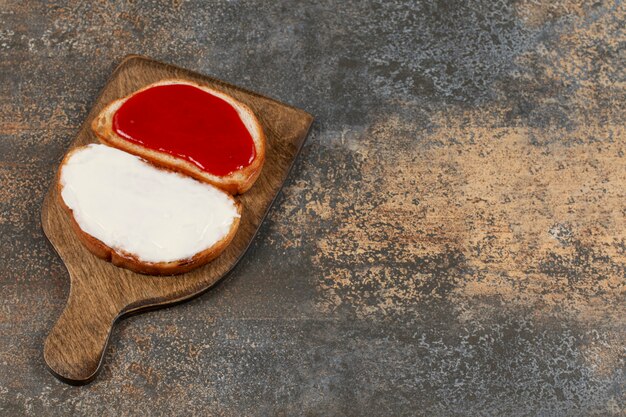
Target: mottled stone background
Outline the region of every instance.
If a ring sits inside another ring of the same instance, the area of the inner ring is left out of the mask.
[[[622,1],[544,0],[274,2],[270,1],[0,1],[0,414],[14,416],[103,415],[512,416],[626,416],[626,32],[626,11]],[[64,305],[69,284],[64,267],[41,233],[39,216],[41,202],[58,162],[113,68],[127,53],[139,53],[215,76],[301,107],[317,117],[310,138],[287,184],[249,253],[231,275],[214,290],[190,303],[126,319],[115,329],[102,373],[92,385],[76,388],[60,383],[48,373],[42,359],[42,342]]]

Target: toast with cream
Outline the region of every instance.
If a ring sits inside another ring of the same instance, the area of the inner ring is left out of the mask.
[[[249,108],[232,97],[219,91],[184,80],[172,79],[158,82],[147,86],[106,106],[92,122],[92,128],[101,142],[141,157],[159,166],[188,175],[196,179],[216,186],[232,194],[241,194],[251,187],[259,175],[265,159],[265,137],[259,121]]]
[[[69,212],[74,230],[84,245],[94,254],[117,265],[140,273],[162,275],[183,273],[207,263],[219,255],[232,240],[240,222],[241,206],[230,194],[212,185],[172,171],[162,169],[136,156],[112,147],[99,144],[92,144],[74,149],[66,155],[59,168],[57,184],[62,205]]]

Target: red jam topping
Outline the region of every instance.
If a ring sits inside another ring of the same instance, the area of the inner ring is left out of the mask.
[[[184,159],[194,164],[204,171],[217,176],[225,176],[232,172],[250,165],[256,155],[254,141],[235,108],[224,100],[196,87],[182,84],[174,84],[153,87],[136,94],[124,102],[113,116],[113,130],[122,138],[150,149],[167,153]]]

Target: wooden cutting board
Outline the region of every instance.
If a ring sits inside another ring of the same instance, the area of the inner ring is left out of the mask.
[[[164,306],[192,298],[207,290],[232,269],[245,253],[288,174],[304,142],[313,118],[308,113],[260,95],[212,78],[143,57],[134,55],[125,58],[117,68],[104,88],[68,151],[78,146],[98,142],[90,127],[92,119],[109,102],[127,95],[146,85],[167,78],[182,78],[206,85],[231,95],[251,108],[262,124],[267,140],[266,161],[260,176],[252,188],[238,198],[243,204],[241,223],[233,242],[218,258],[203,267],[182,275],[161,277],[138,274],[115,266],[92,255],[79,241],[72,230],[69,215],[61,208],[55,180],[51,185],[42,207],[42,224],[44,232],[67,267],[71,283],[69,297],[65,308],[45,342],[44,358],[51,372],[60,379],[70,384],[86,384],[94,378],[101,366],[103,355],[114,323],[126,315]]]

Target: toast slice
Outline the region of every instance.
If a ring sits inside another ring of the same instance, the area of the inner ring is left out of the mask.
[[[204,265],[218,256],[234,238],[240,222],[241,206],[231,195],[218,188],[174,172],[162,169],[138,157],[109,146],[92,144],[72,150],[66,155],[58,171],[57,184],[60,202],[70,215],[72,226],[80,240],[93,254],[116,265],[139,273],[155,275],[170,275],[183,273]]]
[[[265,137],[260,123],[250,108],[225,93],[184,80],[176,79],[168,79],[151,84],[123,98],[113,101],[104,108],[92,122],[92,128],[101,142],[141,157],[159,166],[186,174],[196,179],[213,185],[233,194],[241,194],[248,190],[254,183],[260,174],[265,158]],[[250,163],[224,175],[217,175],[206,170],[191,158],[185,158],[171,152],[152,149],[139,143],[120,136],[114,127],[114,118],[117,111],[131,98],[140,93],[155,87],[173,85],[185,85],[197,88],[224,101],[234,108],[252,138],[255,153],[254,158]]]

